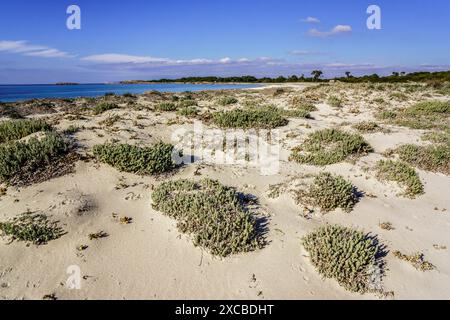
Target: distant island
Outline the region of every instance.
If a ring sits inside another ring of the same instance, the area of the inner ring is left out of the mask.
[[[326,79],[322,79],[323,73],[321,70],[315,70],[311,73],[311,77],[307,77],[303,74],[299,76],[295,75],[288,77],[281,76],[274,78],[267,77],[259,78],[252,76],[226,77],[217,77],[213,76],[205,77],[186,77],[175,79],[143,80],[128,80],[118,82],[121,84],[143,84],[166,83],[192,83],[196,84],[225,83],[277,83],[300,82],[321,82],[338,81],[354,83],[367,82],[404,82],[411,81],[415,82],[428,81],[450,81],[450,71],[434,72],[416,72],[412,73],[400,72],[394,72],[388,76],[380,76],[377,74],[366,75],[358,77],[351,74],[351,72],[345,72],[345,76]]]
[[[77,85],[79,85],[79,83],[71,82],[59,82],[55,83],[55,85],[62,86]]]

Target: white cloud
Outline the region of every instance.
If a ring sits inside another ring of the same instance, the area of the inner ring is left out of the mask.
[[[21,40],[19,41],[0,41],[0,52],[16,53],[28,56],[32,56],[48,58],[70,58],[74,56],[66,52],[53,48],[45,46],[37,45],[30,45],[27,41]]]
[[[319,19],[314,17],[308,16],[307,18],[303,19],[302,18],[302,22],[309,23],[320,23],[320,20]]]
[[[316,29],[312,29],[308,31],[308,35],[314,37],[326,37],[333,36],[341,34],[348,33],[352,32],[352,27],[348,25],[338,25],[329,31],[321,31]]]
[[[82,58],[82,60],[87,61],[101,63],[144,63],[163,62],[167,62],[169,59],[156,58],[148,56],[139,56],[120,54],[111,53],[109,54],[105,54],[93,55]]]
[[[149,56],[139,56],[111,53],[106,54],[101,54],[88,56],[81,59],[82,61],[93,62],[101,64],[121,64],[159,66],[188,65],[196,65],[229,64],[244,63],[252,61],[245,58],[234,60],[228,57],[216,60],[201,58],[192,59],[188,60],[184,59],[178,59],[160,58]]]

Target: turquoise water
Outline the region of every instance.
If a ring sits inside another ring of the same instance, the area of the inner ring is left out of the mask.
[[[10,102],[27,100],[31,99],[54,98],[98,97],[111,92],[118,94],[131,93],[141,93],[153,90],[164,92],[181,92],[190,91],[213,90],[251,88],[258,85],[235,84],[176,84],[171,83],[167,84],[99,84],[61,85],[0,85],[0,102]]]

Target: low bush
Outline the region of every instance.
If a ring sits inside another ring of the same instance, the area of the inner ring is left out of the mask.
[[[177,114],[177,115],[182,116],[189,117],[193,117],[197,116],[199,112],[197,108],[192,106],[188,106],[190,107],[185,107],[178,109]]]
[[[92,111],[94,115],[98,115],[110,110],[117,109],[118,107],[118,105],[113,103],[108,103],[104,102],[95,106],[92,110]]]
[[[9,141],[18,140],[23,138],[33,133],[41,131],[47,131],[51,130],[51,126],[44,121],[40,120],[36,120],[12,120],[8,121],[0,122],[0,143],[4,143]]]
[[[335,96],[332,96],[328,98],[327,102],[331,107],[336,108],[341,108],[342,106],[342,100]]]
[[[298,191],[296,195],[297,201],[305,205],[316,207],[325,212],[329,212],[339,208],[346,212],[350,212],[359,200],[356,188],[349,182],[345,180],[342,176],[338,176],[325,172],[315,176],[312,182],[307,189]]]
[[[58,226],[58,222],[49,220],[47,216],[43,214],[35,214],[27,212],[20,215],[6,222],[0,222],[0,230],[3,234],[11,239],[11,241],[19,241],[30,242],[37,245],[47,244],[49,241],[57,239],[63,235],[64,233],[63,229]]]
[[[166,112],[176,111],[178,108],[176,104],[171,102],[163,102],[165,103],[161,103],[155,106],[155,110],[157,111]]]
[[[441,145],[419,146],[411,144],[406,144],[408,145],[403,145],[392,151],[397,154],[398,154],[401,160],[406,162],[423,170],[442,173],[446,174],[450,174],[450,145]]]
[[[365,122],[360,122],[354,125],[353,124],[353,128],[357,130],[362,133],[372,133],[380,131],[382,129],[377,123],[368,121],[363,121]]]
[[[125,144],[115,144],[109,143],[94,146],[93,152],[95,157],[100,161],[110,165],[121,171],[133,173],[141,175],[149,175],[160,174],[171,170],[175,168],[175,164],[172,158],[172,153],[174,149],[173,145],[160,142],[150,147],[142,147]]]
[[[34,137],[25,142],[18,141],[6,143],[0,146],[0,181],[9,183],[12,179],[28,173],[32,173],[41,167],[48,166],[56,159],[67,153],[68,149],[68,145],[61,136],[53,132],[48,132],[40,139]]]
[[[194,244],[207,249],[214,255],[223,256],[251,251],[261,247],[264,241],[256,219],[246,208],[245,201],[234,189],[221,185],[218,181],[207,179],[197,182],[185,180],[172,181],[163,183],[155,189],[152,195],[154,209],[159,211],[177,220],[179,230],[192,236]]]
[[[316,165],[323,166],[341,162],[351,156],[355,157],[365,155],[373,150],[369,144],[360,135],[347,133],[336,129],[324,129],[311,133],[301,146],[294,148],[290,158],[295,161],[304,164]]]
[[[385,120],[392,124],[406,127],[414,129],[440,129],[447,130],[449,129],[450,107],[450,101],[427,101],[425,102],[418,103],[406,109],[395,112],[391,111],[386,111],[376,116],[380,119]]]
[[[227,97],[223,97],[218,100],[218,103],[223,106],[226,106],[238,103],[239,102],[237,98],[233,97],[225,96]]]
[[[381,268],[381,264],[378,258],[381,251],[381,249],[376,240],[363,233],[363,232],[336,225],[327,225],[316,230],[302,238],[302,243],[305,249],[309,254],[310,261],[320,274],[326,278],[333,278],[342,286],[346,289],[353,292],[365,293],[373,290],[375,286],[373,276],[377,270]]]
[[[401,185],[406,188],[405,194],[404,195],[408,197],[413,198],[424,193],[424,187],[415,169],[405,163],[400,161],[385,160],[381,160],[376,164],[377,177],[381,180],[398,182]]]
[[[242,128],[246,129],[253,128],[259,128],[270,129],[287,125],[288,121],[284,116],[284,110],[271,106],[264,106],[266,107],[247,109],[237,109],[229,111],[217,112],[213,114],[213,122],[217,125],[224,128]]]
[[[443,132],[430,132],[423,135],[422,139],[424,140],[433,142],[433,143],[450,145],[450,130]]]
[[[185,99],[187,100],[183,100],[178,103],[178,108],[187,108],[197,106],[197,102],[195,100]]]

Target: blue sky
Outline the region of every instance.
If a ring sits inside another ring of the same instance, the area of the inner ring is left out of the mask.
[[[326,76],[342,75],[346,70],[356,74],[375,73],[388,74],[393,71],[438,70],[450,69],[450,0],[425,1],[421,0],[234,0],[131,0],[127,1],[57,0],[2,0],[0,6],[0,83],[49,83],[62,81],[93,82],[115,81],[127,79],[155,79],[163,77],[202,76],[210,75],[225,76],[245,75],[268,76],[309,74],[314,68],[324,70]],[[381,8],[382,30],[370,30],[366,27],[367,7],[373,3]],[[81,7],[81,30],[68,30],[66,26],[67,8],[71,3]]]

